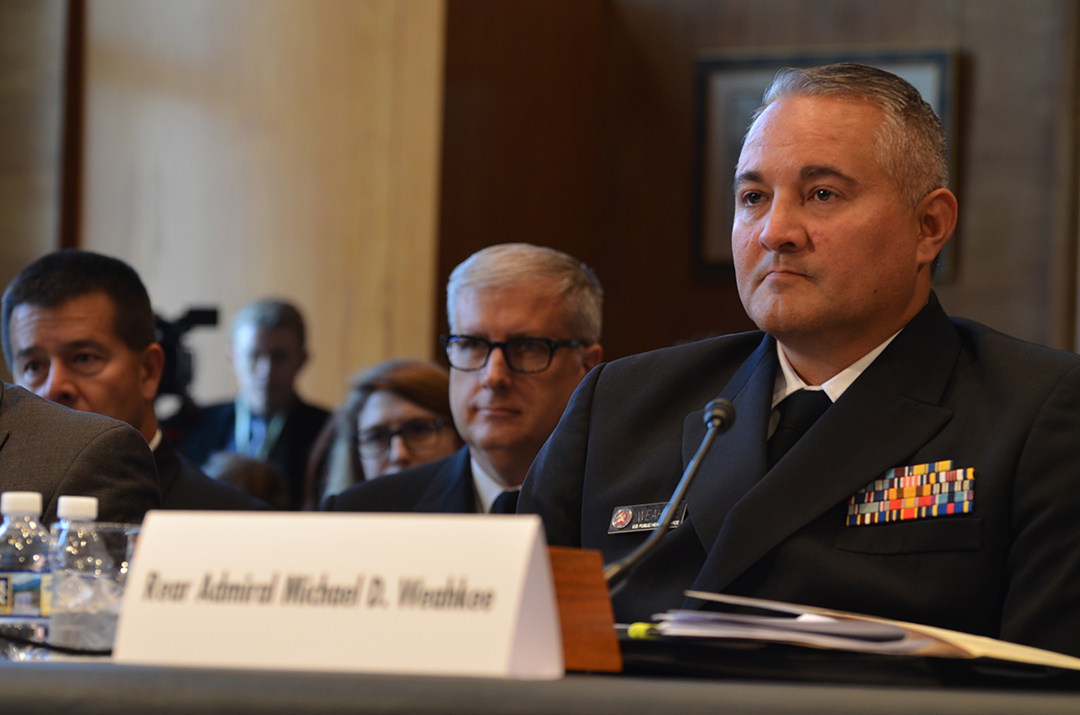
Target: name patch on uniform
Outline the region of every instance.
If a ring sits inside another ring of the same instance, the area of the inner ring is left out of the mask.
[[[630,533],[645,531],[651,531],[657,528],[663,510],[666,506],[667,502],[644,504],[616,507],[613,511],[607,534]],[[669,528],[675,528],[685,519],[687,508],[686,502],[682,501],[676,508],[675,513]]]
[[[975,476],[973,468],[953,469],[951,460],[891,469],[879,478],[849,497],[846,521],[846,526],[858,526],[968,513],[974,509]]]

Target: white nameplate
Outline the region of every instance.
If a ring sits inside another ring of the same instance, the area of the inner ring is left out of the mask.
[[[562,649],[556,603],[541,521],[533,516],[214,512],[151,511],[144,522],[126,588],[114,652],[116,661],[141,664],[553,679],[563,675]]]

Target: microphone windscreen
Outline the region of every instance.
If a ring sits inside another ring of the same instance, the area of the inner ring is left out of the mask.
[[[706,427],[714,427],[721,433],[727,430],[734,424],[735,418],[735,409],[733,404],[729,400],[723,399],[717,399],[708,403],[705,408],[704,415],[704,420]]]

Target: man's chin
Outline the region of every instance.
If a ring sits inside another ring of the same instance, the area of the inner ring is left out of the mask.
[[[468,440],[471,447],[487,451],[512,450],[522,443],[524,435],[522,430],[509,428],[505,425],[490,425],[485,425],[480,429],[473,429],[471,433],[472,439]]]
[[[802,303],[788,299],[783,301],[774,301],[764,304],[753,305],[747,312],[759,329],[778,337],[786,335],[795,336],[811,332],[821,324],[820,313],[816,308],[816,304],[806,301]]]

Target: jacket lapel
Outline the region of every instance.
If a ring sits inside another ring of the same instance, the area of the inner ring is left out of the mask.
[[[765,438],[777,365],[775,341],[768,335],[735,374],[718,397],[731,400],[735,407],[736,415],[734,425],[716,439],[702,462],[698,474],[686,495],[690,520],[705,551],[709,551],[720,532],[725,516],[731,508],[761,477],[765,470]],[[684,469],[698,449],[706,431],[703,408],[688,415],[684,422],[682,452]]]
[[[170,492],[180,472],[179,458],[168,441],[163,436],[156,449],[152,451],[159,478],[159,488],[163,498]]]
[[[845,501],[851,494],[891,468],[902,465],[946,425],[953,413],[939,406],[959,353],[959,338],[933,296],[924,309],[774,468],[729,509],[714,516],[722,521],[716,539],[710,544],[708,557],[694,586],[698,589],[721,591],[765,554],[795,532]],[[764,417],[755,412],[760,427],[747,437],[755,442],[738,448],[760,452],[760,471],[764,464]]]
[[[414,511],[421,512],[448,513],[476,513],[475,491],[471,471],[469,447],[463,447],[449,459],[445,460],[432,479],[427,489],[416,505]]]
[[[8,385],[0,380],[0,450],[2,450],[8,439],[10,432],[8,420],[4,418],[8,413],[5,403],[7,399],[7,389]]]

